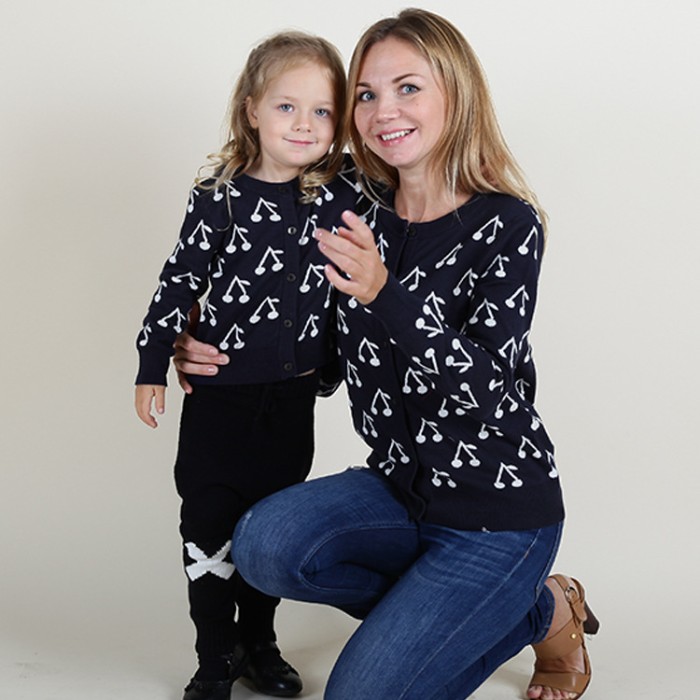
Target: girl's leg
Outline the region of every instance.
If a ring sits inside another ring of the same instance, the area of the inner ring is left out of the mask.
[[[313,415],[319,376],[308,375],[266,386],[262,393],[254,430],[248,437],[255,451],[247,471],[255,475],[244,492],[250,505],[270,494],[304,480],[310,471],[314,448],[314,424]],[[238,624],[242,642],[249,655],[250,662],[244,674],[261,694],[286,697],[298,694],[303,688],[298,672],[284,660],[276,643],[273,618],[280,598],[266,595],[249,585],[236,573],[237,584],[236,601],[238,608]]]
[[[235,612],[235,587],[234,568],[230,562],[230,539],[225,528],[232,527],[248,505],[242,495],[231,483],[230,473],[233,467],[229,441],[232,437],[221,425],[225,408],[231,418],[231,406],[227,404],[226,387],[196,387],[194,393],[184,398],[177,458],[175,466],[175,479],[178,492],[182,500],[180,530],[183,543],[183,562],[187,578],[190,614],[196,630],[195,649],[201,662],[220,668],[199,669],[198,678],[209,680],[222,677],[228,672],[222,657],[232,652],[239,641],[239,634],[234,622]]]
[[[365,469],[352,469],[342,473],[309,481],[268,497],[251,508],[238,524],[233,541],[233,559],[240,573],[253,586],[272,595],[333,605],[358,618],[364,618],[420,553],[417,528],[385,479]]]
[[[309,375],[265,386],[260,396],[254,422],[246,432],[246,440],[250,447],[245,451],[248,463],[240,465],[248,476],[242,480],[242,488],[248,507],[269,495],[306,479],[311,468],[314,451],[314,408],[319,380],[317,375]],[[242,639],[249,645],[276,641],[273,620],[279,598],[266,595],[253,588],[237,575],[238,622]],[[241,446],[235,446],[238,463]]]
[[[463,700],[502,663],[545,632],[551,617],[551,601],[540,595],[558,545],[560,526],[525,532],[465,532],[423,525],[420,535],[426,551],[374,608],[344,648],[330,677],[325,696],[327,700],[369,700],[373,698],[391,698],[395,700]]]
[[[185,398],[175,473],[178,491],[182,498],[181,523],[191,616],[196,628],[196,648],[200,661],[207,659],[210,669],[197,676],[212,678],[226,672],[221,657],[232,652],[240,640],[250,644],[274,641],[273,616],[279,600],[254,591],[235,574],[230,559],[230,537],[236,522],[251,504],[271,492],[304,479],[308,473],[313,455],[313,410],[317,380],[313,376],[274,385],[239,387],[196,387],[193,394]],[[239,626],[233,622],[238,601]]]

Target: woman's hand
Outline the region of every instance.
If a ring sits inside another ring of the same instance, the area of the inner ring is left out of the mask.
[[[188,394],[192,393],[192,386],[187,380],[186,375],[215,376],[218,372],[218,365],[227,365],[230,359],[226,354],[220,353],[216,347],[196,340],[186,331],[178,335],[174,344],[175,352],[173,359],[173,363],[176,369],[179,383],[182,389]]]
[[[323,229],[317,229],[314,234],[321,251],[334,265],[325,265],[325,274],[330,283],[338,290],[354,297],[364,305],[372,302],[386,283],[388,276],[388,272],[381,259],[371,230],[354,212],[346,211],[341,215],[346,227],[339,227],[337,236]],[[346,277],[339,273],[336,267],[345,273]]]
[[[184,391],[189,394],[193,391],[191,384],[187,381],[186,374],[208,376],[215,376],[218,372],[218,366],[228,364],[229,358],[226,354],[219,352],[217,347],[196,340],[190,333],[194,332],[198,324],[200,312],[199,304],[195,304],[190,311],[187,330],[177,336],[174,345],[175,351],[173,362],[177,372],[179,384]]]

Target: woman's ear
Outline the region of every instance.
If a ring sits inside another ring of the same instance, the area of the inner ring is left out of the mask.
[[[245,101],[246,109],[246,113],[248,120],[250,124],[253,129],[258,129],[258,120],[257,116],[256,107],[251,96],[247,96]]]

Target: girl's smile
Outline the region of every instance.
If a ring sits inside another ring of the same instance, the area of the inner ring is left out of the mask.
[[[302,168],[322,158],[330,148],[335,131],[336,121],[333,87],[328,71],[311,62],[306,62],[296,67],[286,70],[270,82],[268,88],[256,103],[249,97],[247,103],[247,113],[250,123],[258,132],[260,147],[260,156],[248,173],[252,176],[270,182],[288,181],[297,176]]]

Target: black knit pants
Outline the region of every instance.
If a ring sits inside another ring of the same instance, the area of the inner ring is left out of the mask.
[[[279,599],[262,594],[245,583],[234,570],[230,551],[231,539],[236,522],[252,504],[269,494],[305,479],[310,469],[314,451],[313,420],[318,377],[317,373],[272,384],[227,386],[196,386],[193,393],[184,399],[175,472],[177,490],[182,500],[180,529],[183,541],[183,558],[188,581],[190,613],[196,629],[195,648],[199,657],[221,655],[230,652],[236,642],[274,641],[273,617]]]

